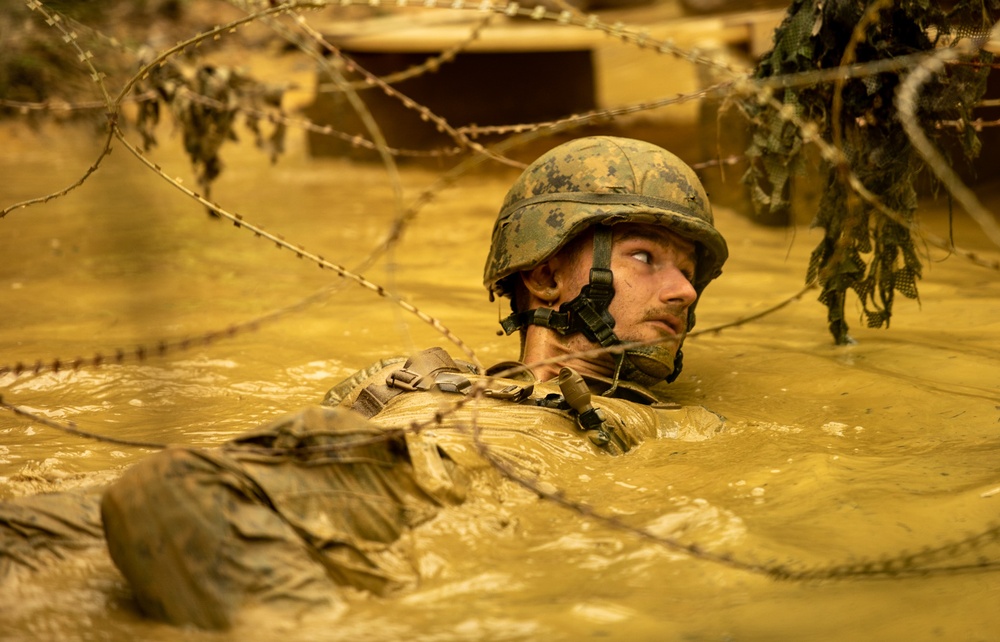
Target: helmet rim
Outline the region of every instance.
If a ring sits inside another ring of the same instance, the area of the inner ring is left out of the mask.
[[[484,272],[484,284],[491,294],[510,296],[509,277],[542,263],[589,227],[625,223],[648,224],[665,228],[694,243],[697,249],[696,275],[693,284],[699,296],[708,283],[720,275],[728,254],[727,244],[716,228],[707,195],[693,169],[669,151],[644,141],[610,136],[595,136],[575,139],[549,150],[528,167],[509,190],[493,229],[490,249]]]
[[[517,253],[518,243],[510,238],[517,235],[506,230],[509,226],[518,224],[518,220],[507,217],[496,222],[483,285],[497,296],[509,296],[512,292],[503,284],[507,277],[532,268],[555,254],[574,238],[592,226],[628,223],[647,224],[665,228],[694,243],[698,254],[694,286],[699,295],[706,285],[721,274],[722,266],[728,257],[727,243],[713,225],[696,216],[669,210],[622,204],[596,208],[592,205],[551,200],[543,204],[528,204],[515,210],[512,215],[519,214],[523,218],[537,218],[551,214],[551,210],[543,206],[558,203],[566,204],[561,211],[566,220],[563,233],[546,237],[540,241],[536,238],[532,246]],[[502,263],[503,268],[495,268]]]

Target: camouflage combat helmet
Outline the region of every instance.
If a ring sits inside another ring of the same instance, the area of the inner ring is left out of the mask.
[[[692,284],[699,297],[709,282],[718,277],[728,254],[726,242],[715,228],[707,196],[695,172],[674,154],[647,142],[619,137],[598,136],[576,139],[553,148],[530,165],[509,190],[493,230],[491,246],[485,269],[484,284],[492,295],[513,296],[516,275],[543,262],[586,229],[595,227],[594,265],[589,286],[585,286],[579,297],[556,312],[549,310],[517,311],[501,323],[508,334],[528,324],[544,325],[564,334],[583,332],[592,340],[606,347],[619,343],[613,332],[614,321],[607,309],[614,294],[610,264],[611,226],[618,223],[638,223],[662,226],[696,244],[696,274]],[[672,381],[680,372],[680,351],[676,362],[666,363],[655,347],[627,351],[622,376],[647,385],[665,379]],[[689,310],[688,328],[694,325],[693,304]],[[640,372],[630,372],[629,362],[639,366]]]

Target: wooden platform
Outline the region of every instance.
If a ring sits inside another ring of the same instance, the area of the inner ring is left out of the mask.
[[[368,71],[381,77],[423,63],[427,58],[464,44],[461,54],[436,70],[394,85],[400,92],[446,119],[452,126],[479,125],[504,125],[555,120],[601,107],[597,98],[595,52],[603,47],[629,47],[602,31],[521,17],[517,18],[474,10],[431,10],[413,9],[362,20],[311,23],[322,35]],[[753,57],[770,48],[772,33],[783,17],[783,11],[763,11],[702,17],[658,19],[655,6],[604,12],[597,16],[604,25],[620,22],[642,30],[655,40],[670,39],[684,49],[711,42],[717,47],[736,47]],[[379,89],[368,89],[360,93],[392,147],[417,150],[454,145],[450,139]],[[341,92],[318,92],[315,101],[305,112],[314,122],[333,125],[338,131],[365,136],[365,129]],[[342,139],[320,134],[309,135],[311,154],[367,156]],[[490,20],[474,40],[469,39],[486,18]],[[329,85],[330,78],[319,77],[319,87]]]
[[[465,42],[476,26],[489,17],[489,23],[465,50],[471,52],[534,52],[584,50],[607,44],[612,38],[600,30],[527,18],[512,18],[487,12],[443,9],[430,11],[425,10],[363,20],[320,23],[314,26],[333,44],[348,51],[390,53],[437,53]],[[784,10],[770,10],[709,16],[657,19],[654,11],[637,8],[596,14],[604,24],[619,22],[647,33],[651,38],[672,40],[682,47],[709,39],[722,44],[745,46],[754,57],[770,49],[773,32],[784,17]]]

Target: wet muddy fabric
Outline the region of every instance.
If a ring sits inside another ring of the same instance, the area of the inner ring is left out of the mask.
[[[99,491],[76,493],[52,493],[26,497],[13,501],[0,503],[0,582],[18,567],[34,569],[52,561],[61,559],[67,549],[79,549],[94,546],[104,546],[99,509]]]
[[[384,396],[384,383],[399,377],[400,371],[410,373],[421,370],[414,364],[421,355],[432,354],[435,362],[431,375],[441,372],[454,373],[468,380],[471,386],[463,392],[443,392],[432,386],[420,394],[392,394],[370,418],[373,423],[386,427],[420,427],[407,433],[409,445],[430,441],[464,466],[475,468],[488,464],[479,452],[487,446],[490,459],[502,459],[536,474],[546,467],[546,460],[551,457],[579,457],[622,453],[649,439],[672,439],[698,441],[712,437],[724,427],[724,418],[700,406],[687,406],[661,401],[654,391],[626,382],[618,383],[615,398],[592,394],[591,403],[601,411],[618,447],[600,448],[583,438],[575,413],[545,403],[562,395],[556,382],[536,382],[529,373],[517,379],[493,377],[489,373],[510,371],[517,364],[510,362],[495,366],[480,374],[469,364],[453,361],[439,348],[431,348],[403,363],[401,359],[385,360],[348,380],[353,386],[339,385],[329,391],[323,404],[350,408],[367,407],[364,396]],[[592,390],[601,390],[611,386],[611,381],[587,380]],[[511,389],[523,389],[527,394],[522,400],[510,401]],[[484,392],[472,399],[462,398],[473,386]]]
[[[227,628],[240,608],[249,601],[327,603],[337,600],[336,584],[347,584],[380,593],[413,579],[413,571],[387,548],[407,529],[433,516],[439,506],[462,500],[465,482],[455,466],[432,451],[421,452],[425,458],[435,458],[438,486],[433,492],[421,487],[401,438],[374,427],[348,410],[316,407],[289,416],[217,450],[171,449],[157,454],[129,469],[105,494],[101,507],[110,555],[129,582],[144,613],[169,622],[213,628]]]
[[[722,418],[702,408],[593,396],[620,448],[600,448],[583,436],[572,412],[543,404],[559,396],[558,385],[523,379],[498,379],[479,374],[468,364],[456,364],[441,350],[422,353],[423,358],[382,360],[329,391],[323,405],[304,409],[248,433],[218,449],[170,448],[132,466],[104,493],[98,518],[94,497],[53,496],[48,516],[29,505],[0,514],[19,516],[6,522],[10,537],[33,550],[31,524],[55,546],[99,544],[101,522],[112,560],[126,577],[144,614],[167,622],[211,628],[229,628],[243,607],[259,603],[300,606],[336,604],[340,585],[382,594],[414,582],[418,576],[405,550],[395,543],[409,529],[464,501],[474,474],[488,485],[504,481],[496,469],[537,479],[558,463],[619,454],[651,438],[706,440],[722,428]],[[362,397],[397,378],[415,390],[378,392],[380,407],[368,418],[352,410]],[[425,385],[405,374],[418,370],[435,373],[434,385]],[[473,388],[495,396],[468,395]],[[13,545],[0,549],[10,557]]]

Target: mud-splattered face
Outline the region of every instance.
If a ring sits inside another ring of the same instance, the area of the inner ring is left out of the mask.
[[[612,261],[616,294],[610,305],[610,312],[616,320],[616,332],[622,341],[644,341],[668,337],[675,353],[687,330],[687,310],[698,297],[692,284],[696,266],[694,245],[665,229],[646,225],[623,225],[615,227]]]
[[[673,366],[673,360],[687,331],[688,308],[697,300],[697,294],[692,283],[696,268],[696,250],[694,244],[662,227],[640,224],[623,224],[614,226],[611,266],[614,276],[615,295],[608,308],[615,321],[614,333],[624,342],[660,341],[651,357],[662,362],[668,375]],[[593,260],[592,234],[586,233],[578,242],[568,246],[560,274],[560,298],[555,307],[575,297],[588,282]],[[590,344],[581,334],[566,339],[579,345]]]
[[[593,225],[643,224],[668,228],[697,243],[700,259],[693,283],[698,292],[719,275],[729,252],[725,241],[715,227],[707,195],[694,170],[668,151],[642,141],[613,137],[599,136],[576,139],[552,149],[529,166],[508,192],[496,222],[484,273],[484,284],[494,294],[509,295],[515,280],[506,278],[537,265],[555,254]]]

